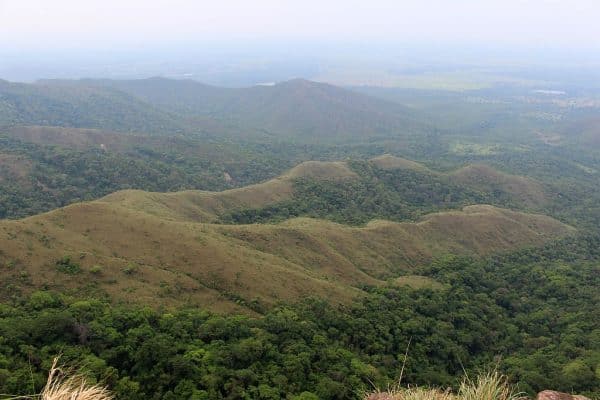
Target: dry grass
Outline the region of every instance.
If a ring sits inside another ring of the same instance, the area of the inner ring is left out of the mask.
[[[459,169],[447,175],[457,183],[489,191],[500,190],[519,202],[528,207],[539,207],[545,204],[548,200],[544,188],[539,182],[527,177],[503,173],[489,166],[481,164],[473,164]]]
[[[398,386],[384,392],[378,391],[365,395],[365,400],[517,400],[523,398],[521,394],[516,392],[513,387],[509,384],[507,378],[495,370],[479,374],[476,379],[472,380],[468,377],[463,380],[457,393],[453,393],[448,390],[444,390],[416,387],[402,388]]]
[[[448,391],[441,391],[441,390],[412,387],[413,388],[398,389],[382,392],[377,392],[369,394],[366,398],[368,400],[455,400],[455,396]]]
[[[371,159],[370,162],[375,165],[379,168],[388,170],[401,169],[405,169],[412,170],[420,172],[429,173],[434,173],[422,164],[411,160],[399,157],[394,156],[389,154],[385,154]]]
[[[117,301],[155,306],[177,306],[183,304],[205,307],[218,312],[242,311],[244,307],[221,294],[233,293],[249,301],[257,297],[265,307],[278,301],[294,301],[311,294],[338,303],[347,303],[361,293],[356,287],[362,284],[379,285],[401,270],[409,274],[414,267],[429,262],[435,257],[449,253],[481,255],[539,244],[571,233],[570,228],[548,217],[513,212],[492,207],[468,207],[461,211],[434,214],[418,223],[375,222],[363,227],[351,227],[326,221],[303,218],[290,220],[280,224],[222,225],[179,220],[130,209],[125,198],[122,202],[98,201],[74,205],[23,220],[0,222],[0,265],[14,265],[4,269],[5,279],[26,292],[47,286],[55,290],[81,290],[90,282]],[[53,262],[65,255],[72,255],[81,266],[81,274],[71,275],[58,272]],[[147,199],[155,208],[162,198],[161,194],[150,194]],[[103,275],[91,275],[91,267],[102,265]],[[171,209],[176,202],[160,202],[160,208]],[[134,274],[123,273],[130,264],[137,266]]]
[[[65,371],[58,366],[58,358],[55,358],[52,366],[50,370],[47,382],[41,393],[30,396],[23,396],[13,397],[4,400],[111,400],[115,397],[105,388],[98,385],[89,384],[83,376],[79,374],[71,374],[70,371]]]
[[[110,400],[114,398],[107,389],[98,385],[93,385],[88,383],[83,376],[76,374],[73,375],[65,374],[62,369],[57,366],[58,359],[55,359],[52,367],[45,387],[39,397],[42,400]]]
[[[335,162],[311,161],[306,161],[293,168],[284,175],[284,177],[295,178],[306,178],[330,180],[354,178],[358,178],[358,175],[350,169],[347,163],[339,161]]]
[[[193,191],[173,193],[152,193],[132,190],[118,192],[96,201],[76,204],[18,221],[0,220],[0,267],[7,265],[3,277],[25,293],[44,287],[59,291],[80,290],[91,284],[117,301],[154,306],[201,306],[217,312],[239,312],[250,311],[242,302],[231,300],[231,292],[247,301],[256,300],[266,307],[280,301],[295,301],[310,294],[337,303],[348,303],[362,294],[357,286],[383,284],[401,270],[407,276],[415,267],[431,261],[435,257],[449,253],[480,256],[527,246],[539,245],[572,232],[571,228],[549,217],[515,212],[488,206],[472,206],[456,211],[432,214],[415,223],[399,223],[388,221],[373,221],[363,227],[352,227],[322,220],[298,217],[279,224],[224,225],[212,223],[219,211],[243,206],[271,204],[294,195],[290,175],[301,175],[326,179],[333,177],[352,179],[344,163],[311,163],[302,164],[287,175],[264,183],[218,193]],[[81,266],[81,275],[68,275],[58,272],[53,262],[65,255],[72,255]],[[91,274],[91,267],[102,266],[103,274]],[[431,283],[406,279],[399,284]],[[124,273],[130,264],[136,266],[134,274]]]
[[[467,377],[462,381],[458,394],[458,400],[516,400],[522,398],[522,394],[517,392],[509,383],[506,376],[502,375],[497,370],[494,370],[478,375],[475,380],[471,380]]]

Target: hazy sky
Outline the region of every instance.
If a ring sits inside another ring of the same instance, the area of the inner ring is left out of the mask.
[[[0,0],[0,49],[77,48],[124,46],[143,44],[195,41],[278,39],[350,41],[357,40],[380,40],[404,42],[420,41],[431,42],[481,43],[486,42],[501,45],[568,47],[600,49],[600,0],[324,0],[214,0]]]

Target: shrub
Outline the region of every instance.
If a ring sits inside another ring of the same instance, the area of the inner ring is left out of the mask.
[[[65,256],[60,259],[56,261],[56,268],[61,272],[68,274],[75,274],[80,273],[81,269],[80,265],[72,261],[70,256]]]
[[[138,266],[131,263],[129,263],[123,270],[124,273],[128,275],[131,275],[137,272],[138,270]]]
[[[90,273],[94,274],[95,275],[101,275],[103,270],[102,266],[98,265],[95,265],[90,268]]]

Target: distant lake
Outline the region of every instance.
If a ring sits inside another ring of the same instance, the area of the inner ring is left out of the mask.
[[[565,95],[566,93],[567,92],[556,90],[535,90],[532,92],[540,94],[553,95]]]

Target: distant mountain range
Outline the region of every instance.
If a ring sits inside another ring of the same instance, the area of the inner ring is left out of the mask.
[[[223,121],[231,121],[246,127],[253,127],[272,135],[311,136],[337,137],[342,136],[366,136],[398,134],[416,130],[420,125],[411,117],[409,109],[397,104],[328,84],[296,79],[277,84],[235,89],[210,86],[193,81],[177,81],[161,78],[152,78],[144,80],[124,81],[86,81],[96,85],[110,86],[132,95],[153,105],[178,114],[194,117],[204,116]]]
[[[198,133],[211,135],[240,137],[253,136],[334,139],[353,137],[386,137],[420,133],[428,129],[427,124],[417,120],[405,106],[327,84],[297,79],[269,86],[257,86],[235,89],[210,86],[189,80],[175,80],[159,78],[140,80],[45,80],[30,84],[0,82],[0,125],[49,125],[168,135],[184,133]]]

